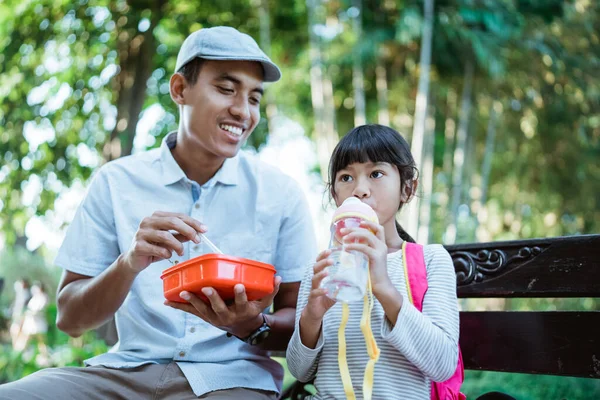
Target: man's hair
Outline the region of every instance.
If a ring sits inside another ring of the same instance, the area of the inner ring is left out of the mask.
[[[196,57],[181,67],[178,71],[178,73],[182,74],[186,80],[189,85],[192,86],[196,83],[204,61],[202,58]]]

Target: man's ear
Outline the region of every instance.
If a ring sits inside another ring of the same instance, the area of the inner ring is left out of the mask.
[[[417,191],[418,185],[418,179],[413,179],[413,180],[405,184],[402,189],[401,198],[401,202],[404,203],[408,203],[414,196]]]
[[[183,75],[179,74],[180,73],[176,73],[171,76],[170,82],[170,94],[172,99],[176,104],[181,105],[185,104],[185,96],[184,91],[188,85],[186,80]]]

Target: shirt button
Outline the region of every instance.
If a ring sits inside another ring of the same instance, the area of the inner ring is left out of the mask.
[[[194,245],[192,249],[193,251],[198,252],[200,248],[198,245]]]
[[[195,328],[193,327],[191,327],[189,331],[192,333],[196,332],[195,331]]]
[[[183,357],[187,354],[183,351],[180,351],[179,354],[180,357]]]
[[[197,209],[201,208],[200,207],[200,204],[198,203],[196,203],[194,207]]]

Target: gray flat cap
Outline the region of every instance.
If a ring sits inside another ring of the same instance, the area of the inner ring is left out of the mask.
[[[264,73],[263,78],[265,82],[274,82],[279,80],[281,76],[281,71],[260,48],[254,39],[250,36],[230,27],[222,26],[204,28],[194,32],[186,38],[181,47],[177,57],[175,72],[179,71],[185,64],[197,57],[209,60],[226,60],[255,61],[261,63]]]

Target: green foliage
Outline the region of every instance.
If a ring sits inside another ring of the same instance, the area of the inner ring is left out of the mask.
[[[127,70],[133,49],[125,46],[143,38],[145,29],[152,29],[154,51],[150,51],[150,78],[133,97],[143,99],[143,109],[158,103],[167,113],[149,132],[155,139],[148,147],[158,146],[163,135],[177,127],[177,109],[170,98],[168,86],[179,44],[187,34],[199,28],[222,24],[232,25],[262,41],[266,39],[260,29],[260,0],[230,1],[202,4],[201,9],[180,0],[135,2],[95,0],[72,2],[19,2],[12,0],[0,5],[0,106],[0,220],[7,243],[17,243],[25,237],[25,226],[32,216],[51,216],[56,198],[75,182],[84,182],[103,160],[106,143],[115,132],[118,115],[125,115],[119,99],[124,96],[119,71]],[[476,63],[474,105],[497,101],[502,105],[489,189],[489,208],[512,212],[522,228],[511,227],[491,228],[484,223],[492,237],[529,237],[597,231],[600,172],[594,161],[600,154],[599,80],[595,74],[599,60],[598,5],[564,1],[510,0],[479,2],[467,0],[439,0],[435,3],[431,92],[437,121],[458,120],[460,100],[449,106],[444,103],[449,89],[460,95],[466,61]],[[388,70],[388,108],[393,126],[403,132],[411,132],[417,81],[422,22],[422,2],[363,2],[360,18],[363,33],[359,39],[353,31],[353,1],[316,2],[317,25],[309,29],[329,29],[321,38],[324,72],[332,79],[337,130],[341,135],[353,126],[352,59],[357,51],[363,64],[368,121],[377,121],[378,110],[375,68],[378,62]],[[301,123],[313,137],[313,125],[306,2],[298,0],[283,4],[265,1],[270,23],[270,53],[285,72],[282,81],[268,88],[279,112]],[[468,134],[475,136],[472,165],[481,166],[488,107],[475,108]],[[264,118],[247,144],[257,149],[267,138],[268,126]],[[440,154],[445,143],[443,126],[437,131],[436,173],[442,173]],[[132,140],[135,131],[129,126],[117,135],[123,145]],[[475,224],[465,222],[460,234],[464,241],[472,238]],[[551,229],[541,221],[552,212],[557,220]],[[433,225],[443,227],[448,217],[443,211]],[[472,171],[471,184],[477,184],[479,167]],[[23,198],[25,188],[35,193],[32,200]],[[508,186],[516,194],[508,198],[502,195]],[[441,195],[447,185],[435,186]]]
[[[0,252],[0,275],[4,280],[4,288],[0,294],[0,308],[6,315],[14,299],[14,293],[13,284],[19,279],[26,279],[31,283],[38,281],[43,284],[45,290],[51,299],[53,299],[56,291],[58,281],[61,273],[60,269],[50,266],[44,258],[38,254],[32,253],[23,248],[18,247],[13,249],[8,249]]]
[[[7,1],[0,6],[0,98],[4,99],[0,105],[0,157],[3,158],[0,176],[0,198],[4,199],[0,221],[9,244],[24,236],[25,223],[36,211],[40,214],[53,207],[54,200],[63,188],[78,180],[85,181],[91,174],[93,165],[84,165],[78,156],[86,148],[96,148],[106,140],[106,130],[102,127],[101,116],[108,111],[111,100],[110,75],[106,68],[115,62],[117,54],[111,32],[115,28],[97,14],[97,18],[91,19],[96,6],[105,9],[106,1],[91,1],[86,8],[84,2],[50,1],[28,2]],[[34,181],[41,182],[41,187],[31,204],[23,204],[22,190]],[[43,130],[35,132],[34,126]]]
[[[140,101],[143,111],[158,104],[167,114],[151,129],[149,147],[156,147],[167,132],[177,128],[178,112],[169,95],[168,84],[182,39],[196,29],[223,24],[234,26],[263,42],[270,38],[270,54],[283,70],[282,81],[266,87],[278,112],[302,124],[310,138],[315,138],[310,81],[309,30],[319,32],[323,71],[332,84],[336,129],[339,136],[354,126],[354,93],[352,64],[357,53],[362,63],[368,122],[376,122],[383,107],[389,112],[391,125],[410,138],[415,108],[423,18],[423,1],[362,1],[361,37],[353,30],[353,0],[315,1],[316,23],[310,27],[306,1],[229,0],[216,2],[95,0],[24,1],[6,0],[0,6],[0,240],[17,247],[0,255],[0,276],[6,279],[0,303],[5,319],[12,300],[12,283],[20,277],[43,281],[53,297],[60,271],[22,250],[28,221],[34,216],[52,217],[56,199],[77,183],[85,184],[94,170],[105,161],[105,148],[114,134],[123,148],[135,135],[135,122],[119,132],[117,117],[127,110],[127,102]],[[436,123],[431,227],[432,241],[441,242],[449,219],[452,164],[443,161],[456,150],[453,136],[459,121],[466,64],[475,65],[466,165],[461,202],[466,210],[459,215],[458,241],[477,241],[481,230],[488,241],[591,233],[600,231],[600,75],[600,5],[595,1],[537,0],[435,0],[430,101]],[[469,397],[494,389],[512,393],[521,398],[594,398],[599,389],[595,382],[564,378],[469,372],[466,387]],[[56,365],[81,365],[82,360],[106,349],[91,336],[76,342],[51,326],[47,337]],[[34,353],[23,357],[3,348],[0,357],[0,380],[14,379],[37,370]],[[535,300],[509,301],[511,309],[600,309],[596,298],[575,302],[568,299]],[[123,79],[137,59],[139,67],[149,67],[149,78],[126,98]],[[492,104],[497,104],[499,115],[493,152],[484,151]],[[378,100],[376,66],[384,66],[387,78],[387,107]],[[268,123],[264,117],[247,145],[258,148],[268,137]],[[491,158],[491,172],[483,205],[481,164]],[[143,40],[154,41],[149,52],[138,58],[131,44]],[[266,5],[270,27],[267,38],[261,30],[260,9]],[[49,307],[49,321],[55,320],[55,307]]]
[[[95,338],[94,332],[89,332],[80,338],[76,339],[70,339],[64,334],[55,335],[53,340],[48,340],[45,341],[50,353],[50,360],[44,361],[39,357],[40,353],[38,349],[32,347],[28,349],[23,353],[14,351],[10,345],[4,344],[0,344],[0,384],[17,380],[23,377],[31,374],[43,368],[50,367],[64,367],[69,366],[78,367],[82,367],[84,360],[106,352],[108,349],[104,342]],[[46,339],[53,337],[49,334]]]

